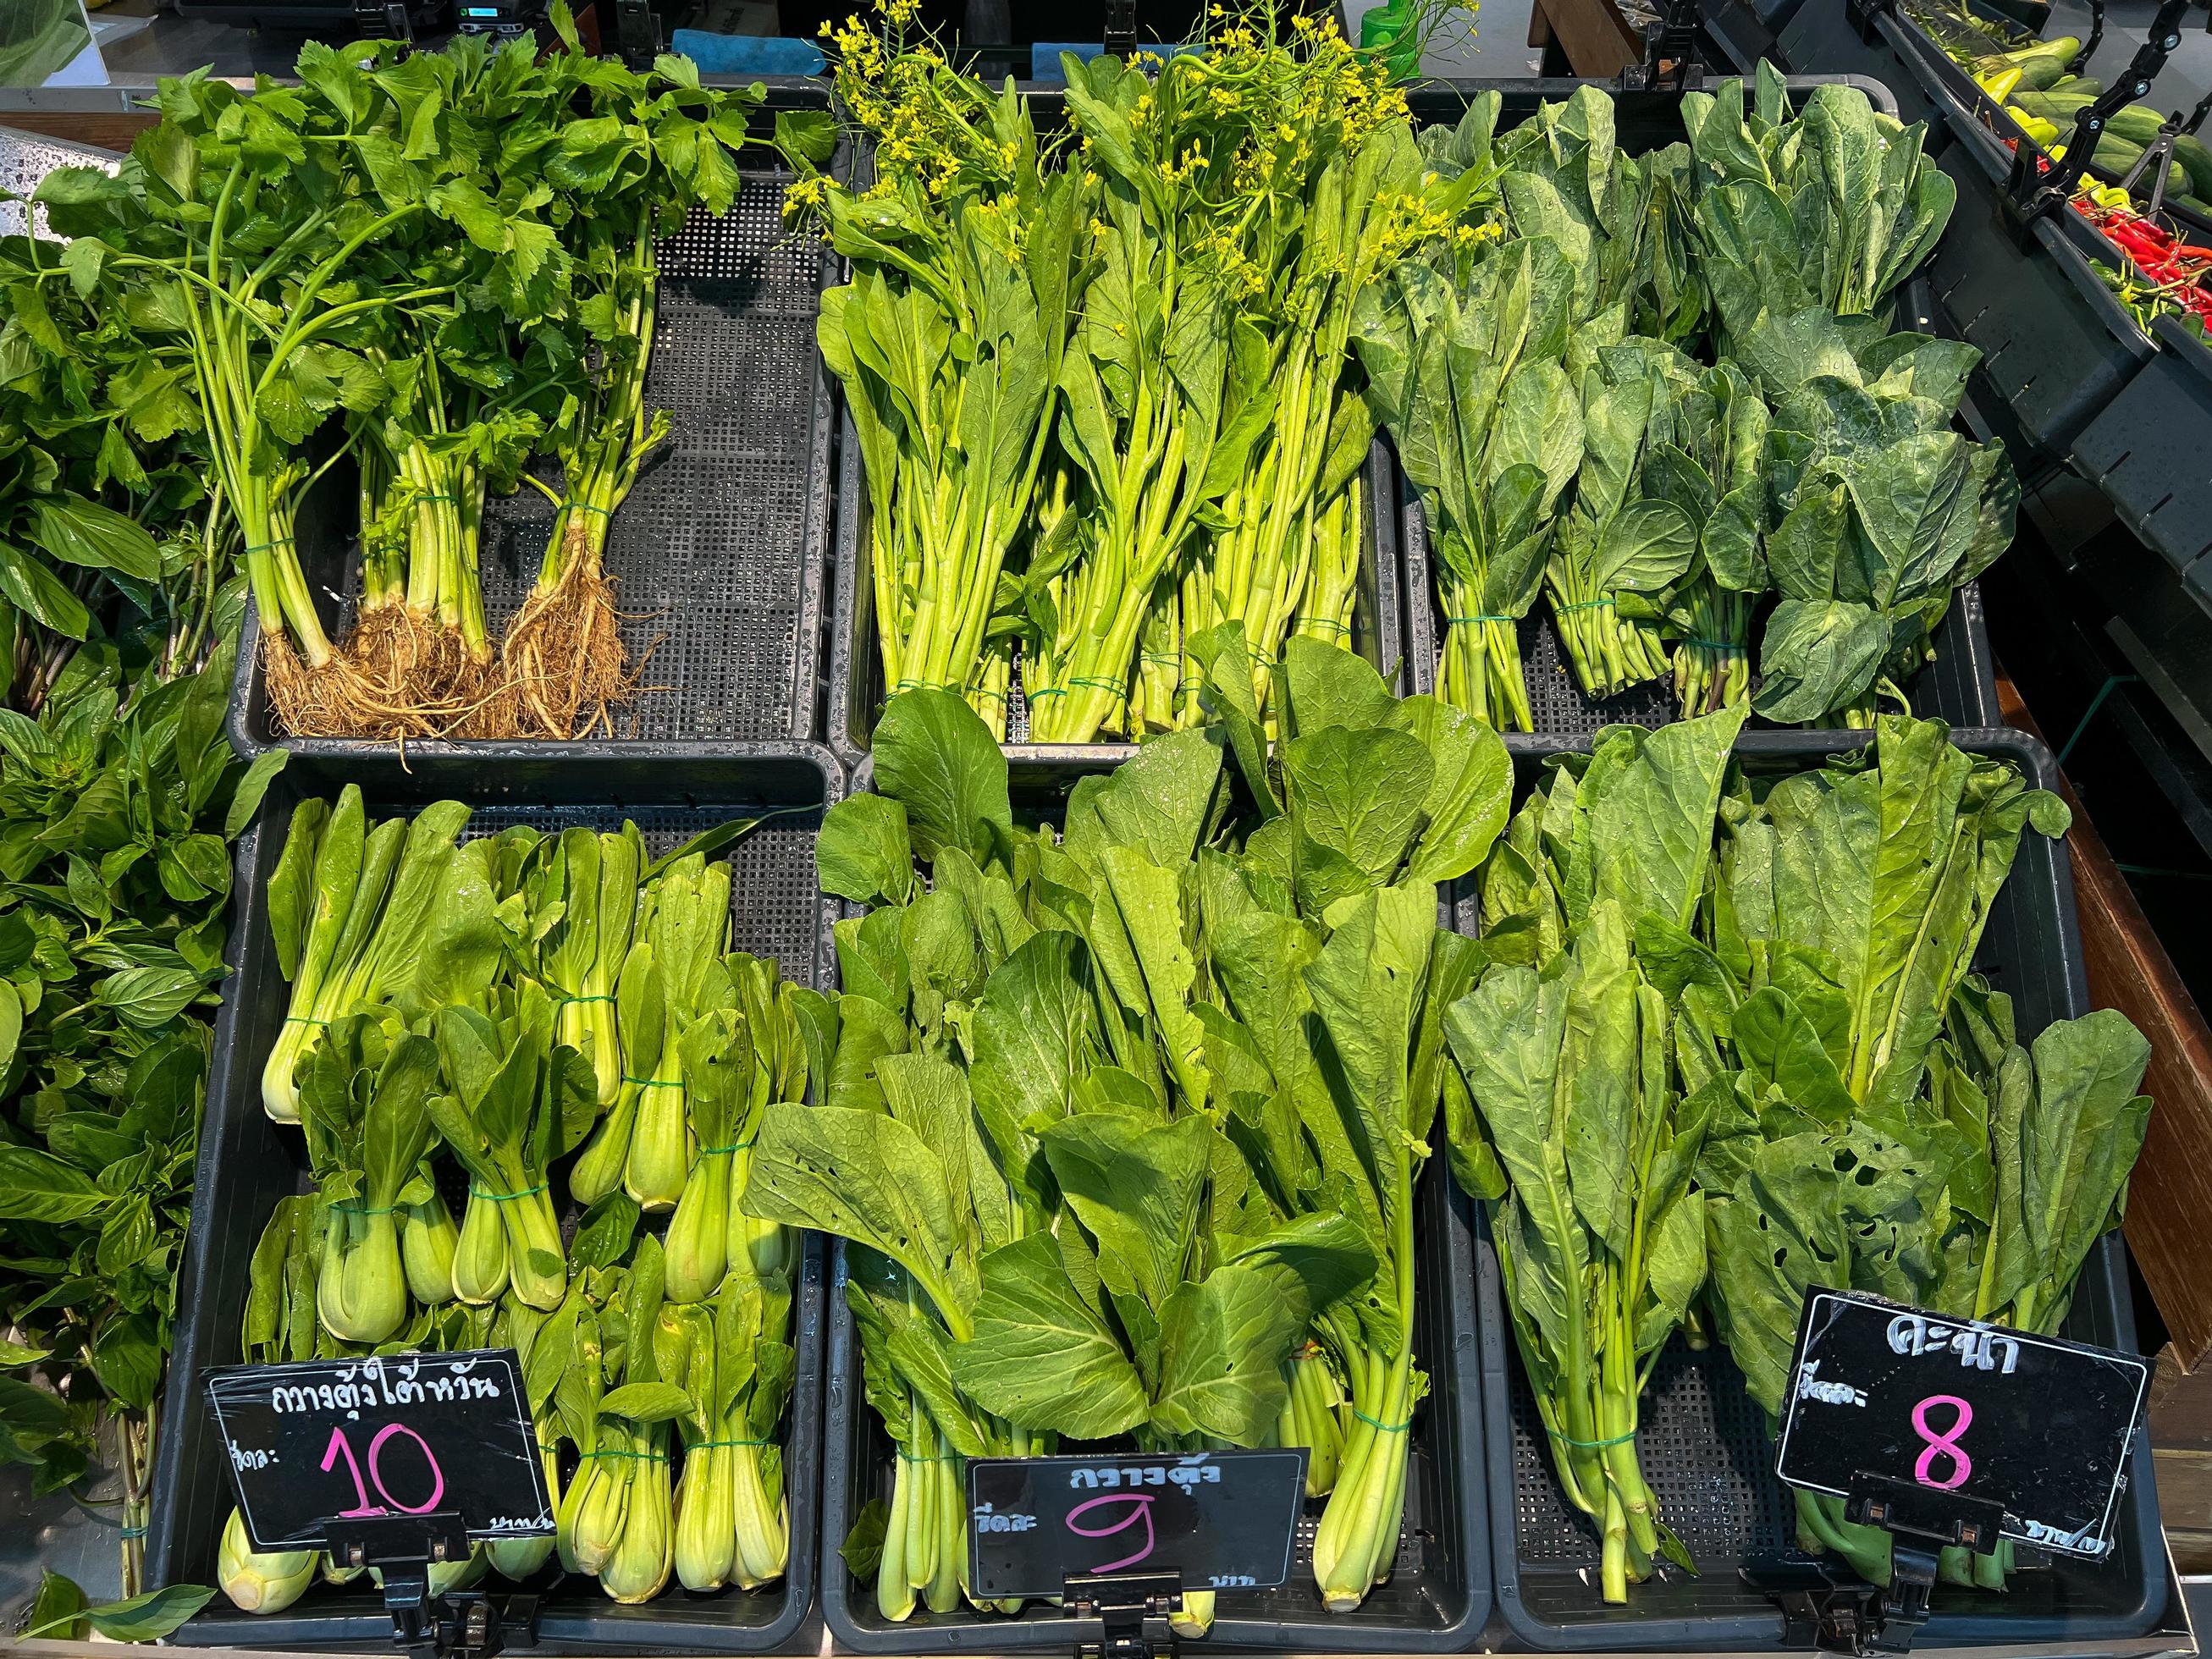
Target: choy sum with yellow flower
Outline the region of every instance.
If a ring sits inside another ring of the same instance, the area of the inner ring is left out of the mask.
[[[1213,10],[1203,50],[1085,62],[1066,56],[1066,125],[1054,129],[1008,85],[995,94],[932,46],[907,41],[913,0],[892,0],[873,17],[831,30],[840,109],[871,158],[850,184],[808,173],[788,203],[852,262],[853,280],[825,295],[818,332],[825,360],[843,383],[866,474],[872,597],[887,693],[928,685],[960,694],[1003,738],[1017,671],[1032,741],[1082,743],[1190,726],[1206,718],[1197,690],[1226,650],[1243,652],[1255,698],[1272,726],[1273,667],[1292,635],[1348,644],[1366,512],[1363,472],[1376,426],[1349,342],[1354,297],[1448,222],[1421,205],[1423,166],[1403,100],[1380,58],[1350,47],[1329,21]]]

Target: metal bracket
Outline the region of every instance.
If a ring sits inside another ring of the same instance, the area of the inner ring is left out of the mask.
[[[615,31],[618,52],[629,68],[639,70],[648,69],[661,49],[659,24],[652,9],[650,0],[614,0]]]
[[[1877,34],[1875,20],[1885,15],[1894,15],[1894,0],[1845,0],[1846,18],[1863,42],[1870,45],[1876,43]]]
[[[2067,73],[2075,76],[2082,75],[2101,43],[2106,24],[2106,0],[2090,0],[2092,27],[2082,47],[2069,62]]]
[[[410,44],[415,38],[409,8],[404,0],[354,0],[355,25],[365,39],[392,39]]]
[[[506,1647],[536,1644],[538,1599],[534,1595],[512,1595],[501,1604],[482,1591],[456,1591],[438,1598],[429,1593],[428,1574],[433,1565],[466,1559],[471,1545],[462,1518],[453,1512],[422,1516],[381,1516],[332,1519],[325,1525],[325,1546],[335,1560],[349,1567],[376,1569],[381,1577],[386,1609],[392,1622],[394,1646],[411,1652],[452,1655],[456,1659],[491,1659]],[[441,1601],[453,1611],[451,1619],[441,1619],[437,1607]]]
[[[2034,221],[2063,210],[2094,155],[2099,137],[2111,117],[2127,106],[2147,98],[2154,79],[2181,40],[2181,23],[2191,0],[2163,0],[2142,44],[2124,71],[2078,114],[2063,157],[2043,169],[2043,150],[2023,137],[2014,149],[2010,176],[1999,198],[2001,209],[2018,239],[2024,240]]]
[[[1076,1659],[1154,1659],[1157,1654],[1174,1655],[1176,1644],[1171,1633],[1156,1637],[1146,1631],[1146,1621],[1164,1620],[1183,1607],[1183,1593],[1179,1574],[1173,1572],[1066,1576],[1062,1596],[1067,1610],[1079,1617],[1097,1618],[1103,1625],[1102,1639],[1098,1643],[1080,1642],[1075,1649]]]
[[[1103,45],[1106,52],[1125,59],[1134,54],[1138,48],[1135,0],[1107,0]]]
[[[1624,70],[1619,80],[1623,91],[1656,90],[1669,87],[1680,90],[1695,89],[1703,77],[1698,64],[1700,21],[1699,0],[1669,0],[1659,21],[1644,26],[1644,55],[1642,64]],[[1671,62],[1673,69],[1662,72],[1662,64]]]
[[[2119,186],[2133,197],[2139,179],[2155,165],[2146,210],[2152,216],[2160,211],[2173,161],[2174,143],[2181,131],[2179,114],[2169,116],[2160,126],[2159,132],[2142,154],[2119,179]]]

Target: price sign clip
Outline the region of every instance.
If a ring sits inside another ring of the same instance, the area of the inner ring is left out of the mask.
[[[1153,1659],[1156,1650],[1174,1652],[1173,1637],[1156,1638],[1147,1632],[1146,1621],[1164,1620],[1183,1607],[1183,1593],[1178,1571],[1066,1576],[1062,1596],[1066,1606],[1079,1617],[1097,1617],[1103,1626],[1099,1642],[1078,1644],[1075,1659]]]
[[[440,1598],[430,1593],[428,1577],[432,1566],[465,1559],[471,1547],[463,1517],[455,1512],[334,1518],[325,1527],[325,1545],[332,1559],[351,1568],[374,1568],[381,1576],[386,1611],[392,1621],[394,1646],[411,1653],[443,1654],[453,1659],[491,1659],[506,1647],[535,1644],[538,1597],[520,1595],[504,1598],[505,1607],[482,1591],[453,1591]],[[450,1615],[441,1617],[441,1602]]]

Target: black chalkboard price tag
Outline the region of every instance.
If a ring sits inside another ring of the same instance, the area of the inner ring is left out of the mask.
[[[208,1373],[206,1387],[250,1539],[259,1552],[321,1547],[331,1522],[456,1515],[469,1536],[488,1538],[551,1533],[555,1523],[515,1350],[502,1349],[218,1368]]]
[[[1186,1589],[1266,1588],[1282,1584],[1290,1576],[1296,1530],[1302,1511],[1308,1452],[1301,1448],[1171,1455],[1070,1456],[974,1459],[968,1463],[971,1577],[978,1599],[1059,1595],[1067,1578],[1120,1573],[1175,1571]]]
[[[1785,1484],[1846,1498],[1847,1515],[1944,1541],[1947,1532],[1985,1550],[1997,1535],[2093,1559],[2112,1550],[2112,1522],[2147,1387],[2148,1366],[2141,1357],[1980,1322],[1953,1320],[1869,1295],[1817,1291],[1806,1298],[1778,1442],[1778,1473]]]

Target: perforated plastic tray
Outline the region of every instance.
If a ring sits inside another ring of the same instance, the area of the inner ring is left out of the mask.
[[[288,996],[265,919],[265,890],[299,800],[361,782],[373,817],[412,811],[443,796],[467,799],[476,809],[468,833],[489,834],[510,823],[612,830],[634,818],[656,854],[722,822],[778,807],[798,810],[758,826],[722,854],[733,863],[733,947],[775,957],[787,977],[818,988],[830,982],[832,904],[817,894],[813,850],[822,811],[842,794],[842,774],[825,748],[776,742],[708,759],[667,752],[501,769],[446,761],[405,773],[387,757],[364,765],[296,757],[272,788],[259,823],[240,840],[236,857],[237,904],[227,959],[233,970],[218,1022],[154,1486],[149,1582],[213,1583],[219,1537],[233,1498],[202,1388],[209,1367],[235,1362],[252,1249],[277,1198],[310,1189],[301,1132],[268,1120],[259,1101],[259,1071],[283,1016]],[[618,1607],[588,1580],[562,1580],[551,1571],[527,1587],[542,1594],[539,1647],[560,1652],[767,1652],[790,1639],[812,1606],[817,1559],[825,1262],[819,1239],[808,1234],[794,1297],[795,1389],[786,1418],[786,1485],[792,1548],[786,1577],[762,1591],[693,1595],[675,1586],[644,1606]],[[221,1595],[171,1639],[185,1645],[390,1651],[391,1624],[374,1591],[316,1588],[284,1614],[241,1614]]]
[[[701,210],[660,248],[661,282],[646,404],[671,413],[673,429],[613,519],[605,556],[631,659],[641,664],[640,695],[612,713],[612,727],[568,748],[599,750],[630,742],[711,744],[814,736],[828,538],[830,392],[814,340],[815,321],[830,264],[817,242],[786,234],[781,215],[787,171],[764,164],[771,151],[747,147],[737,202],[719,221]],[[495,636],[530,592],[553,524],[551,503],[528,484],[488,504],[480,562],[485,601]],[[302,566],[330,626],[349,620],[360,580],[351,509],[356,487],[334,477],[298,530]],[[229,723],[233,745],[248,755],[279,744],[299,753],[357,754],[390,746],[357,738],[297,738],[279,732],[261,674],[258,616],[249,608]],[[777,108],[823,107],[824,94],[806,85],[777,87],[755,124],[763,135]],[[499,754],[506,746],[462,743],[458,750]]]
[[[1431,1376],[1430,1393],[1413,1419],[1405,1514],[1392,1576],[1351,1613],[1324,1611],[1311,1584],[1311,1540],[1322,1506],[1309,1502],[1287,1584],[1272,1590],[1218,1593],[1217,1619],[1208,1637],[1188,1649],[1341,1654],[1448,1652],[1470,1647],[1492,1611],[1489,1520],[1486,1505],[1475,1273],[1475,1216],[1438,1158],[1431,1158],[1417,1194],[1416,1360]],[[837,1552],[865,1504],[890,1498],[894,1449],[865,1398],[857,1328],[844,1300],[845,1246],[830,1245],[830,1374],[823,1460],[822,1608],[825,1623],[838,1648],[866,1654],[1004,1654],[1060,1649],[1100,1640],[1100,1620],[1070,1618],[1051,1605],[1032,1601],[1016,1617],[980,1613],[969,1607],[939,1615],[919,1607],[906,1621],[888,1621],[876,1609],[873,1586],[854,1578]],[[1076,775],[1112,769],[1113,761],[1094,755],[1086,765],[1014,770],[1015,812],[1030,821],[1055,821]],[[872,787],[872,761],[865,761],[853,780],[853,793]]]
[[[1701,1571],[1694,1579],[1674,1571],[1632,1589],[1626,1607],[1605,1607],[1598,1592],[1599,1540],[1560,1488],[1506,1316],[1498,1268],[1486,1224],[1480,1240],[1486,1428],[1498,1605],[1505,1624],[1528,1646],[1553,1650],[1701,1649],[1781,1643],[1779,1607],[1742,1581],[1739,1568],[1795,1559],[1794,1507],[1772,1473],[1767,1429],[1735,1364],[1717,1346],[1694,1352],[1679,1336],[1663,1355],[1640,1410],[1639,1456],[1665,1522],[1683,1537]],[[2138,1434],[2119,1515],[2115,1555],[2094,1565],[2021,1548],[2020,1567],[2005,1594],[1940,1589],[1917,1645],[1930,1648],[1975,1643],[2087,1643],[2137,1636],[2159,1624],[2169,1587],[2147,1436]],[[2022,1038],[2090,1008],[2066,846],[2032,834],[2022,838],[2011,876],[1994,902],[1974,966],[2013,998]],[[2137,1346],[2121,1242],[2114,1234],[2091,1255],[2064,1330],[2069,1336],[2132,1352]],[[1854,747],[1848,735],[1759,732],[1739,739],[1738,756],[1746,768],[1782,772],[1815,766]],[[1955,730],[1952,738],[1962,750],[2010,758],[2039,787],[2055,787],[2058,769],[2045,745],[2018,731]],[[1516,756],[1516,783],[1524,789],[1540,772],[1547,756],[1525,751]],[[1471,899],[1462,899],[1460,929],[1477,932]]]
[[[111,152],[0,125],[0,190],[26,199],[33,193],[48,172],[66,167],[97,167],[112,173],[119,164],[119,157]],[[26,233],[26,207],[17,201],[0,201],[0,236]],[[46,234],[45,210],[30,209],[38,234]]]

